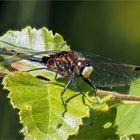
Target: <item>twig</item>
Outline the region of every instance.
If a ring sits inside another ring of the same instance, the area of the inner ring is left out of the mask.
[[[114,96],[114,98],[125,100],[138,101],[140,101],[140,96],[136,96],[128,95],[121,94],[117,92],[111,91],[106,91],[98,89],[97,91],[97,95],[105,96],[110,95]]]

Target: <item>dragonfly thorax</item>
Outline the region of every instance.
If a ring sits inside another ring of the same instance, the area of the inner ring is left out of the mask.
[[[45,66],[51,70],[56,72],[65,76],[70,76],[72,72],[73,72],[75,68],[77,58],[76,60],[74,54],[71,50],[70,52],[63,51],[61,52],[56,53],[54,54],[50,54],[52,55],[42,57],[42,62]]]

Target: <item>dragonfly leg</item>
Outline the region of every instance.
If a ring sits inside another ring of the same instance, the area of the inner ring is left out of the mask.
[[[56,72],[55,79],[56,81],[58,74]]]
[[[76,86],[76,83],[73,78],[72,83],[73,87],[78,91],[85,97],[86,97],[86,96],[79,87]]]
[[[63,98],[63,96],[68,87],[71,83],[73,79],[71,78],[67,83],[62,92],[61,93],[61,100],[64,107],[64,113],[63,111],[62,115],[64,118],[64,114],[68,111],[67,110],[66,104]]]
[[[39,67],[41,68],[37,68],[26,71],[26,72],[30,72],[43,69],[46,70],[47,70],[51,72],[55,72],[56,73],[55,77],[55,81],[58,75],[58,74],[62,74],[57,71],[50,70],[49,68],[45,67]]]
[[[82,91],[79,87],[77,87],[76,83],[73,78],[72,83],[72,84],[76,90],[80,92],[83,96],[84,97],[83,99],[83,103],[88,106],[90,106],[86,104],[84,98],[89,101],[90,102],[91,102]]]
[[[80,92],[83,96],[83,97],[85,97],[86,100],[88,100],[88,102],[91,102],[82,91],[79,87],[77,87],[76,83],[73,78],[72,83],[72,84],[76,90]],[[83,101],[86,106],[87,104],[85,102],[84,98],[83,99]]]
[[[42,68],[37,68],[26,71],[27,72],[36,71],[37,70],[46,69],[46,67],[40,67]]]
[[[96,99],[98,104],[98,98],[97,100],[96,93],[97,89],[95,85],[88,79],[83,77],[83,80],[88,84],[94,89],[94,96]]]

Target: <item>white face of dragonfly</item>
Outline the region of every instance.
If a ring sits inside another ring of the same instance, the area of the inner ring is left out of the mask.
[[[86,78],[87,78],[91,75],[93,71],[93,67],[92,66],[88,66],[84,68],[82,72],[82,76]]]
[[[82,60],[78,62],[78,66],[80,73],[84,78],[87,78],[92,74],[93,70],[93,65],[88,61],[86,60]]]

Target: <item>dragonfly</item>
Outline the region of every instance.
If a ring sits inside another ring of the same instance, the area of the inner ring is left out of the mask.
[[[136,79],[140,77],[140,66],[130,65],[121,63],[105,57],[91,53],[87,53],[83,52],[84,53],[73,51],[75,50],[63,51],[56,50],[35,52],[30,49],[24,48],[25,47],[16,46],[12,44],[2,40],[0,40],[1,45],[0,46],[0,55],[7,56],[11,56],[11,59],[10,59],[5,62],[6,61],[1,61],[0,64],[4,65],[8,63],[10,64],[19,60],[24,59],[42,64],[42,67],[40,67],[33,69],[32,69],[27,72],[43,69],[51,71],[56,73],[56,75],[59,74],[65,77],[68,77],[69,79],[61,93],[61,100],[64,107],[66,113],[67,110],[65,102],[63,98],[64,93],[71,84],[79,91],[84,95],[81,90],[77,87],[75,80],[76,77],[80,77],[82,80],[93,88],[95,95],[94,95],[96,98],[96,90],[97,88],[106,87],[117,87],[122,86],[129,85]],[[14,48],[20,48],[22,51],[17,52]],[[8,49],[3,46],[10,46],[10,49]],[[41,57],[37,56],[41,55]]]

